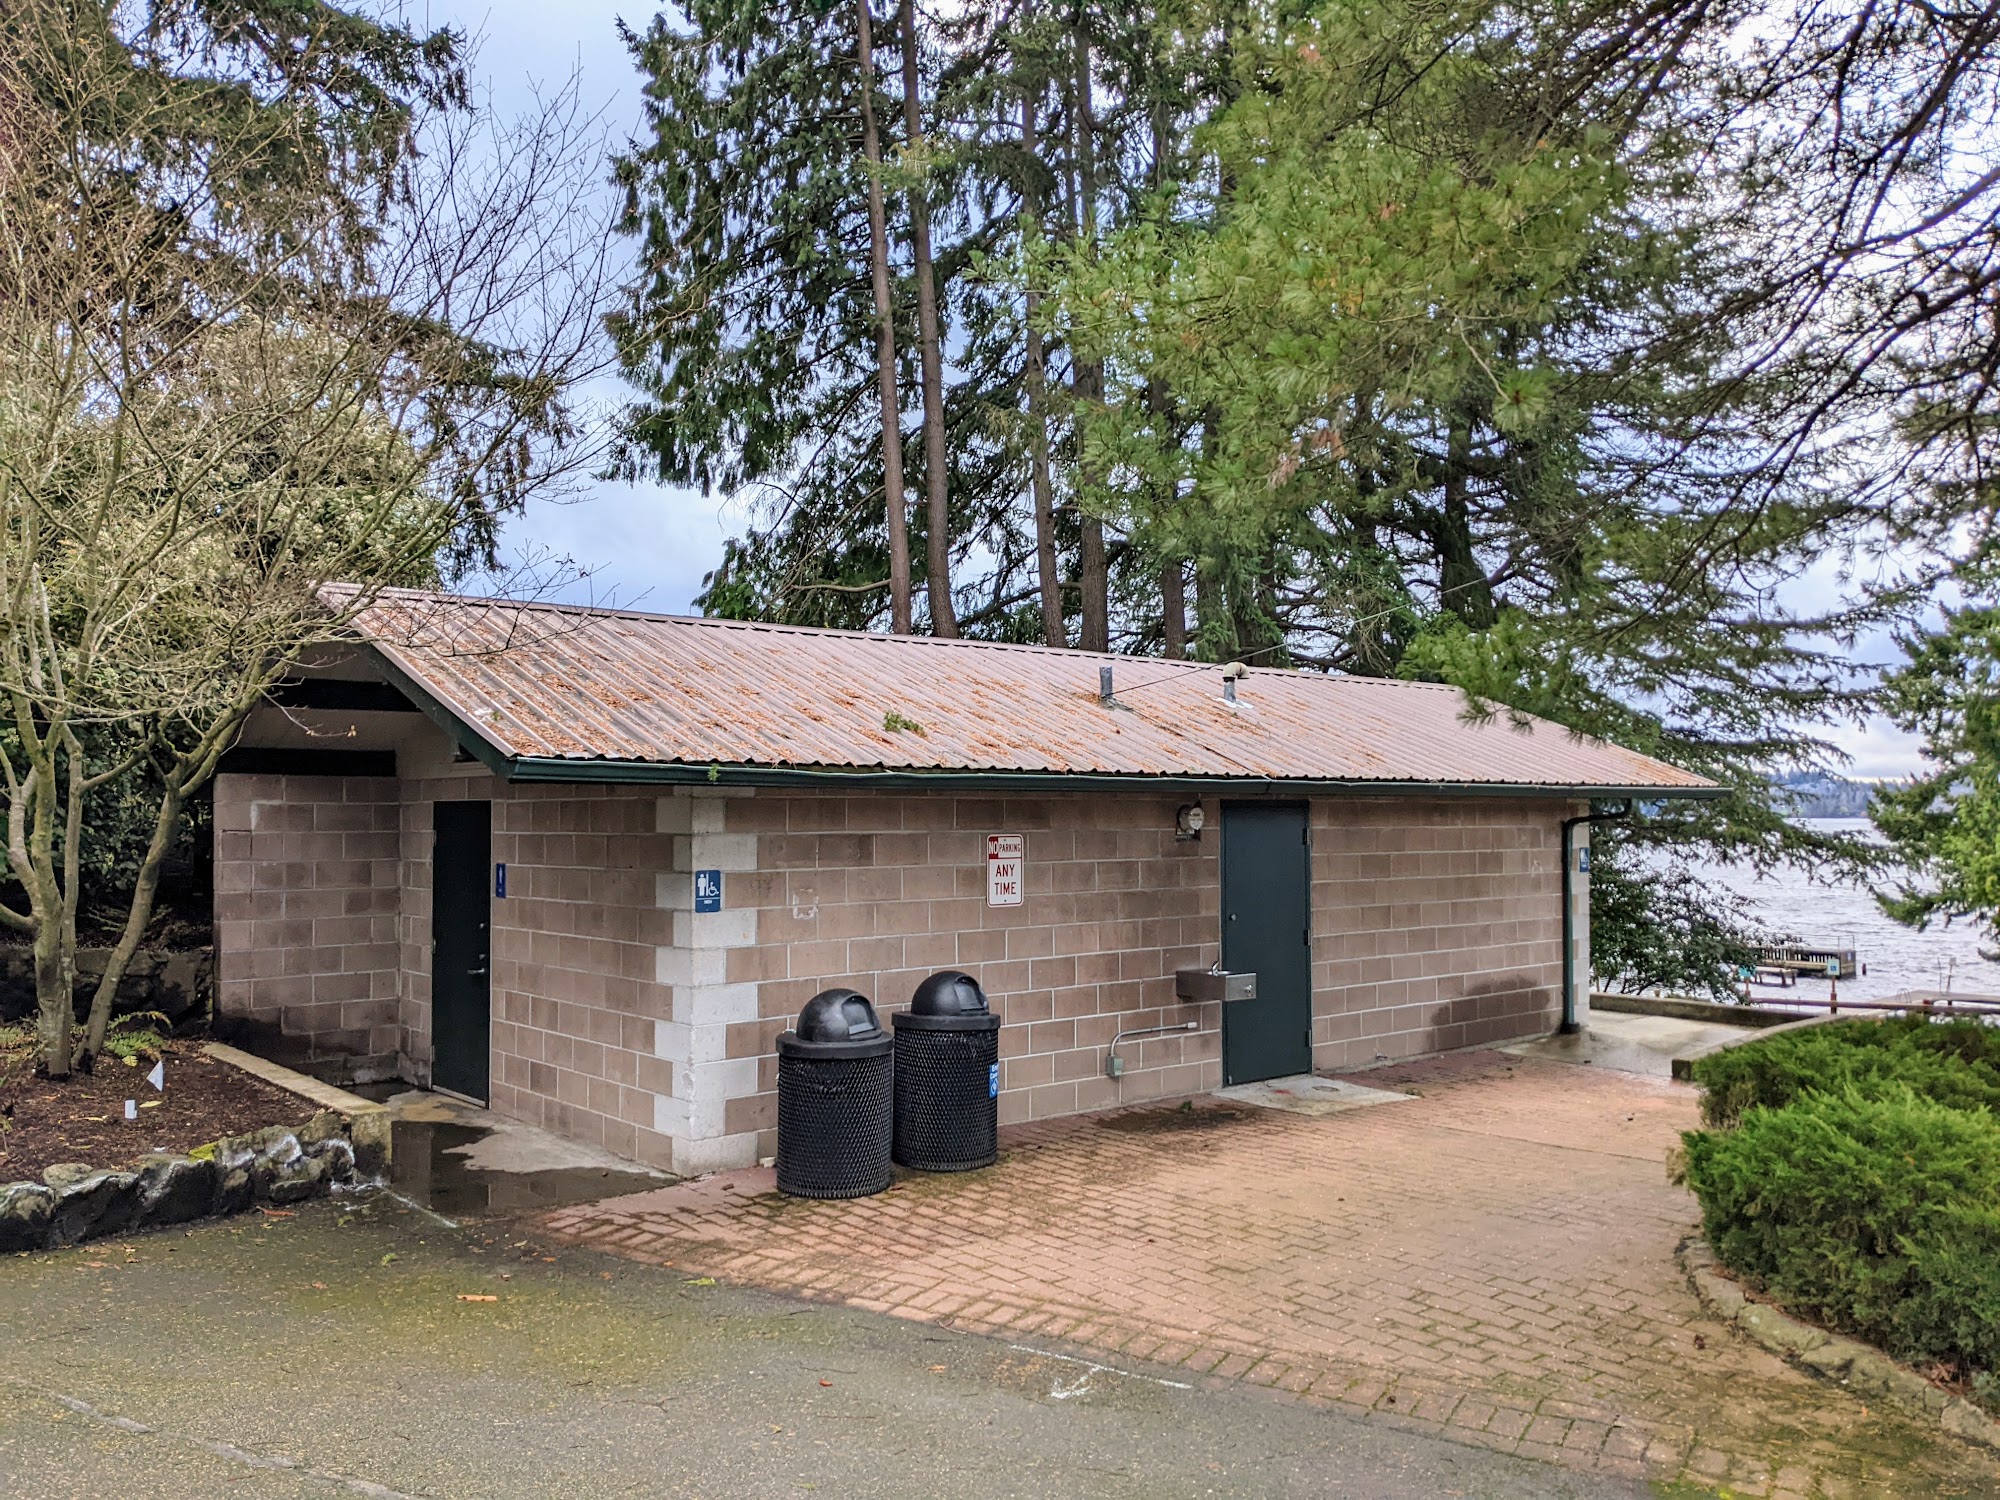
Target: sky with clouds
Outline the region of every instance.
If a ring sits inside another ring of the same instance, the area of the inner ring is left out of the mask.
[[[662,485],[588,480],[562,500],[536,500],[502,535],[506,559],[567,558],[583,576],[564,591],[571,598],[667,612],[691,612],[691,601],[740,519],[718,498]],[[608,145],[622,142],[636,127],[640,108],[638,80],[616,28],[621,15],[638,30],[650,22],[652,6],[599,0],[508,0],[480,3],[415,6],[407,13],[414,24],[455,27],[478,39],[474,75],[503,113],[519,112],[575,76],[582,103],[600,113]],[[1921,766],[1915,742],[1884,722],[1837,731],[1833,737],[1854,760],[1849,773],[1865,777],[1906,776]],[[1835,571],[1830,565],[1796,584],[1791,595],[1802,604],[1831,597]],[[1858,643],[1856,662],[1885,663],[1897,655],[1891,640],[1881,637]],[[593,397],[607,409],[620,401],[620,386],[613,377],[599,382]],[[609,197],[610,187],[601,179],[578,188]]]

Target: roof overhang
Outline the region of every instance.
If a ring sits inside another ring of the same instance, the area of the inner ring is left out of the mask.
[[[1480,798],[1574,800],[1628,798],[1645,801],[1713,799],[1728,795],[1729,788],[1450,782],[1399,780],[1320,780],[1202,775],[1148,775],[1026,771],[782,766],[739,763],[698,764],[601,759],[514,756],[435,697],[372,644],[364,648],[378,671],[471,756],[509,783],[817,788],[827,790],[952,790],[978,792],[1144,791],[1218,795]]]

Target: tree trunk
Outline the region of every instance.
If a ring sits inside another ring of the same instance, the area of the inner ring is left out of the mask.
[[[1195,568],[1196,619],[1198,628],[1197,659],[1227,662],[1236,658],[1238,651],[1219,567],[1213,558],[1197,558]]]
[[[87,1022],[85,1057],[94,1058],[102,1052],[116,991],[139,946],[152,915],[161,873],[185,799],[175,771],[169,775],[146,852],[139,868],[126,922],[94,993]]]
[[[1162,650],[1165,658],[1175,660],[1184,659],[1186,654],[1186,611],[1184,570],[1182,561],[1175,557],[1161,566],[1160,581],[1162,600]]]
[[[924,464],[927,504],[927,584],[933,634],[944,637],[959,635],[951,597],[949,505],[945,423],[942,388],[941,329],[935,288],[926,186],[921,182],[909,192],[913,258],[917,285],[921,380],[924,417]],[[919,82],[918,40],[912,0],[901,0],[902,64],[907,149],[920,165],[924,149]]]
[[[73,950],[66,956],[59,923],[45,922],[38,924],[32,947],[37,998],[40,1055],[50,1078],[67,1078],[71,1072],[74,1023],[73,998],[74,979]]]
[[[37,712],[24,700],[16,699],[13,727],[29,770],[17,783],[8,767],[7,856],[27,898],[27,914],[15,914],[8,925],[29,932],[36,990],[39,1057],[50,1078],[68,1078],[73,1064],[75,941],[73,885],[65,892],[56,855],[56,810],[60,796],[60,728],[39,722]]]
[[[1440,603],[1474,630],[1490,629],[1497,618],[1490,581],[1475,553],[1466,487],[1470,462],[1470,422],[1454,421],[1449,433],[1443,511],[1432,538],[1439,555]]]
[[[1024,383],[1026,398],[1040,604],[1045,644],[1059,647],[1068,645],[1056,542],[1046,392],[1046,356],[1042,335],[1036,323],[1041,299],[1031,274],[1026,292],[1026,341]],[[1037,140],[1034,99],[1022,97],[1022,139],[1029,175],[1023,186],[1024,215],[1039,227],[1042,211],[1033,179]]]
[[[1157,530],[1177,500],[1178,483],[1172,471],[1171,456],[1177,447],[1172,430],[1174,411],[1164,381],[1149,377],[1146,389],[1147,408],[1163,458],[1163,478],[1154,489],[1153,524]],[[1177,555],[1162,558],[1158,575],[1162,601],[1162,650],[1167,659],[1181,659],[1184,655],[1186,629],[1183,560]]]
[[[894,314],[889,281],[886,215],[881,179],[881,148],[873,103],[875,82],[869,0],[856,0],[857,45],[860,62],[864,153],[867,158],[873,300],[877,318],[878,388],[881,411],[884,488],[890,562],[892,630],[899,635],[912,633],[912,585],[897,384]]]
[[[1083,456],[1079,434],[1078,470],[1081,512],[1079,574],[1081,601],[1080,648],[1089,651],[1108,651],[1108,566],[1102,520],[1087,507],[1095,476]],[[1091,58],[1080,12],[1073,25],[1075,107],[1072,113],[1080,214],[1079,233],[1085,255],[1094,254],[1097,233],[1096,182],[1093,130]],[[1103,398],[1103,370],[1101,361],[1074,360],[1072,385],[1080,418],[1085,407]]]

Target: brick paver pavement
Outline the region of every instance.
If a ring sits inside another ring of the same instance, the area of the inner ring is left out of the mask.
[[[1704,1321],[1672,1258],[1697,1217],[1690,1196],[1666,1180],[1662,1159],[1696,1115],[1690,1088],[1636,1076],[1474,1052],[1367,1075],[1420,1093],[1413,1101],[1312,1118],[1204,1100],[1017,1128],[996,1168],[960,1177],[907,1177],[886,1195],[837,1204],[779,1198],[768,1171],[728,1174],[546,1215],[550,1231],[626,1257],[945,1325],[1254,1384],[1565,1465],[1678,1480],[1752,1496],[2000,1495],[2000,1464],[1892,1411],[1875,1411]]]

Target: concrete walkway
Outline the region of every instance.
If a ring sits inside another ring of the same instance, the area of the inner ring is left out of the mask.
[[[1674,1058],[1689,1056],[1721,1043],[1747,1041],[1760,1034],[1758,1029],[1651,1014],[1594,1011],[1583,1031],[1569,1035],[1556,1034],[1501,1048],[1511,1055],[1594,1066],[1661,1079],[1671,1078]]]
[[[549,1243],[498,1222],[458,1231],[380,1194],[36,1256],[0,1257],[0,1496],[10,1500],[305,1500],[309,1497],[595,1500],[675,1496],[744,1500],[807,1495],[997,1500],[1007,1497],[1345,1496],[1349,1500],[1644,1500],[1639,1486],[1549,1470],[1388,1422],[1330,1418],[1247,1390],[1196,1390],[1069,1358],[1022,1340],[1000,1342],[655,1271]]]
[[[632,1259],[913,1320],[1129,1361],[1181,1378],[1268,1387],[1330,1411],[1391,1415],[1443,1437],[1623,1480],[1648,1479],[1771,1497],[2000,1494],[2000,1465],[1888,1411],[1874,1411],[1705,1322],[1674,1266],[1673,1251],[1698,1218],[1691,1197],[1667,1181],[1662,1160],[1695,1118],[1695,1092],[1663,1079],[1485,1051],[1363,1075],[1370,1086],[1412,1089],[1413,1102],[1311,1115],[1209,1101],[1026,1127],[1010,1134],[999,1166],[962,1177],[911,1177],[878,1198],[818,1204],[776,1197],[768,1171],[731,1174],[544,1216],[549,1232]]]

